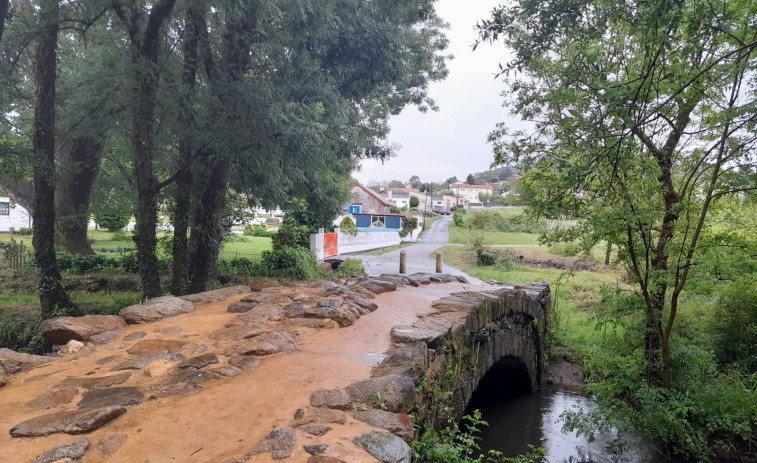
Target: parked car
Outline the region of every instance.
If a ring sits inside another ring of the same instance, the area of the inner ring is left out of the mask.
[[[437,208],[432,210],[433,212],[438,214],[441,215],[450,215],[450,212],[440,208]]]

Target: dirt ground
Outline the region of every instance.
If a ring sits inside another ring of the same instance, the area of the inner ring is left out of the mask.
[[[156,398],[133,407],[124,415],[98,430],[86,435],[92,444],[86,456],[86,463],[134,463],[181,462],[218,463],[243,456],[274,428],[290,425],[297,410],[309,406],[309,395],[318,389],[344,387],[357,380],[369,377],[371,368],[379,363],[390,346],[391,326],[413,323],[420,314],[430,311],[430,303],[450,293],[463,290],[460,283],[431,284],[422,288],[405,287],[377,296],[378,310],[359,319],[355,325],[344,328],[323,330],[303,329],[296,350],[262,358],[260,365],[237,376],[205,383],[201,391],[182,396]],[[104,376],[113,364],[101,364],[109,357],[127,358],[124,349],[129,345],[116,341],[94,349],[90,355],[63,357],[50,364],[11,378],[9,384],[0,390],[0,435],[1,461],[11,463],[29,463],[40,453],[76,438],[62,433],[34,438],[11,438],[7,431],[13,426],[41,414],[25,404],[68,377]],[[121,337],[137,331],[147,331],[146,339],[184,339],[193,345],[214,344],[207,335],[233,320],[236,315],[226,311],[228,304],[244,297],[239,295],[225,301],[197,306],[194,312],[150,324],[130,326],[121,333]],[[331,455],[356,463],[377,461],[366,452],[356,460],[352,438],[371,429],[366,424],[349,419],[345,424],[332,424],[334,430],[321,437],[299,437],[292,456],[282,461],[304,462],[309,456],[302,447],[307,444],[327,444]],[[109,433],[122,433],[128,436],[122,447],[112,456],[105,456],[95,445]],[[123,386],[147,387],[156,380],[137,370]],[[252,462],[272,461],[269,453],[253,457]],[[226,360],[222,352],[218,352],[222,365]]]

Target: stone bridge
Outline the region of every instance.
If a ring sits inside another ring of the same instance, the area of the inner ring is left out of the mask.
[[[497,373],[503,382],[518,381],[533,391],[541,383],[544,332],[550,300],[549,285],[472,285],[457,275],[417,274],[409,276],[385,275],[378,278],[335,279],[280,287],[239,287],[179,298],[158,298],[123,310],[119,316],[64,318],[46,322],[45,335],[61,345],[56,356],[33,356],[0,349],[0,429],[0,458],[11,463],[172,461],[210,463],[287,461],[317,463],[410,462],[410,442],[420,427],[439,426],[459,419],[478,384],[487,372]]]

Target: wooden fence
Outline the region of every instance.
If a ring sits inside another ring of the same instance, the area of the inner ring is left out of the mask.
[[[21,267],[25,264],[27,256],[27,249],[23,242],[24,241],[18,242],[13,238],[11,238],[10,242],[6,242],[0,243],[0,269],[15,269]]]

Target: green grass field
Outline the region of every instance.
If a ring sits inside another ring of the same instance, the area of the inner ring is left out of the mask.
[[[506,232],[487,230],[484,234],[483,245],[538,245],[538,239],[539,235],[534,233]],[[450,235],[449,242],[456,244],[467,244],[468,236],[468,230],[467,228],[450,225],[449,231]],[[481,232],[476,230],[471,230],[471,240],[474,240],[477,236],[481,236]]]
[[[604,341],[602,332],[597,328],[595,308],[600,298],[601,287],[619,285],[618,276],[612,269],[606,273],[584,271],[571,274],[563,270],[514,265],[505,269],[496,266],[482,267],[475,266],[475,256],[469,248],[455,247],[443,247],[445,263],[460,269],[471,275],[484,281],[494,280],[516,284],[524,284],[547,280],[551,285],[553,312],[551,332],[556,343],[567,346],[577,354],[584,356]]]
[[[265,237],[241,236],[234,239],[234,241],[223,243],[223,247],[219,258],[223,260],[228,260],[236,258],[245,258],[254,259],[259,258],[261,253],[264,251],[272,249],[271,238]]]

